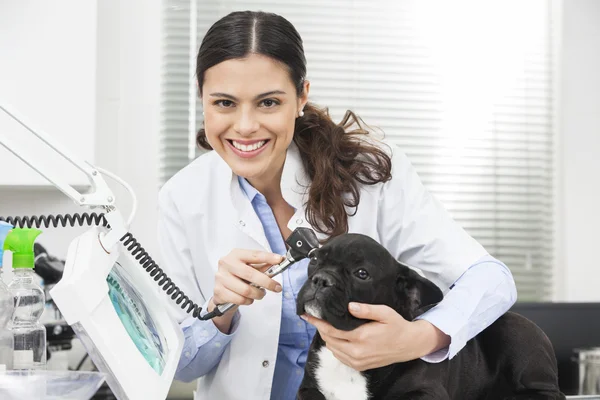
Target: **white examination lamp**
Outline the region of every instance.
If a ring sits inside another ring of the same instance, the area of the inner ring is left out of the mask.
[[[162,274],[157,265],[153,274],[148,273],[155,267],[152,261],[149,269],[141,265],[148,256],[127,231],[137,209],[135,195],[129,186],[119,178],[84,161],[69,153],[49,135],[25,122],[23,118],[5,104],[0,103],[0,109],[84,173],[90,181],[91,189],[88,193],[80,193],[58,174],[51,172],[44,160],[33,156],[19,141],[10,141],[7,135],[0,131],[0,143],[82,207],[102,208],[108,226],[94,226],[73,240],[69,247],[62,278],[50,292],[54,301],[68,324],[72,327],[98,369],[105,374],[108,385],[119,400],[163,400],[167,397],[183,347],[183,335],[176,321],[169,313],[156,277],[160,278]],[[133,210],[126,223],[115,206],[115,197],[103,178],[103,174],[113,178],[126,187],[133,198]],[[128,239],[121,243],[127,234]]]

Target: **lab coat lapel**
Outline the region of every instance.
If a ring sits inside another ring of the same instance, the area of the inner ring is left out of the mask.
[[[230,189],[230,193],[234,207],[238,214],[237,223],[238,228],[257,242],[262,247],[267,251],[272,251],[265,234],[260,220],[256,214],[250,201],[245,194],[240,186],[236,175],[232,173]]]
[[[292,141],[287,151],[282,173],[281,184],[282,194],[287,203],[294,207],[297,211],[301,211],[304,216],[304,205],[308,198],[308,192],[310,183],[310,179],[306,173],[303,166],[299,150],[296,144]]]
[[[318,239],[322,242],[328,239],[328,235],[315,231],[314,229],[306,219],[306,203],[307,205],[311,180],[304,168],[299,150],[296,144],[292,141],[287,152],[282,175],[282,180],[281,185],[283,197],[296,211],[294,215],[287,224],[288,228],[292,231],[299,227],[304,227],[312,229],[315,233]]]

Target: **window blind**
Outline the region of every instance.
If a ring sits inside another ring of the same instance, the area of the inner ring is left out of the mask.
[[[303,38],[311,84],[310,100],[329,109],[334,121],[339,121],[347,109],[353,110],[372,126],[398,145],[410,158],[427,188],[437,196],[457,221],[493,255],[507,264],[516,279],[520,301],[548,300],[552,296],[553,268],[553,85],[552,22],[549,0],[480,2],[476,1],[371,1],[261,0],[165,0],[164,68],[161,178],[163,182],[195,157],[193,137],[201,122],[200,102],[195,100],[195,55],[204,33],[219,18],[234,10],[260,10],[278,13],[294,24]]]

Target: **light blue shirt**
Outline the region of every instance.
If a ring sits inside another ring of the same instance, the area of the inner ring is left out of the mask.
[[[488,326],[511,307],[517,299],[512,274],[505,265],[491,256],[486,256],[469,268],[455,283],[440,304],[419,317],[430,322],[439,329],[451,337],[451,343],[449,347],[422,358],[429,362],[439,362],[452,357],[472,338]],[[307,278],[307,259],[294,264],[282,274],[283,297],[280,335],[271,395],[272,400],[295,400],[298,388],[302,380],[309,347],[316,329],[296,315],[296,299],[299,291]],[[191,381],[210,372],[219,362],[239,323],[239,312],[233,318],[230,334],[224,334],[218,330],[212,321],[202,321],[190,317],[181,324],[185,338],[184,347],[175,378],[184,381]],[[285,254],[286,247],[273,213],[264,196],[255,189],[244,178],[239,178],[240,185],[248,198],[261,222],[266,237],[274,253]]]

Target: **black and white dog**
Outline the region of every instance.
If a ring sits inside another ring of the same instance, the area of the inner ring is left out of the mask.
[[[298,394],[299,400],[388,400],[405,399],[450,400],[565,399],[558,386],[557,364],[552,345],[542,330],[533,323],[520,315],[508,312],[468,343],[453,359],[438,363],[427,363],[421,359],[360,372],[343,364],[335,358],[317,332],[311,345],[303,379]],[[300,315],[305,313],[323,319],[339,330],[352,330],[369,321],[357,319],[349,313],[347,308],[350,301],[373,304],[384,304],[394,309],[407,320],[412,320],[428,308],[442,300],[443,296],[439,288],[408,267],[397,262],[388,251],[371,238],[358,234],[346,234],[334,238],[316,251],[308,266],[308,280],[299,293],[296,312]]]

